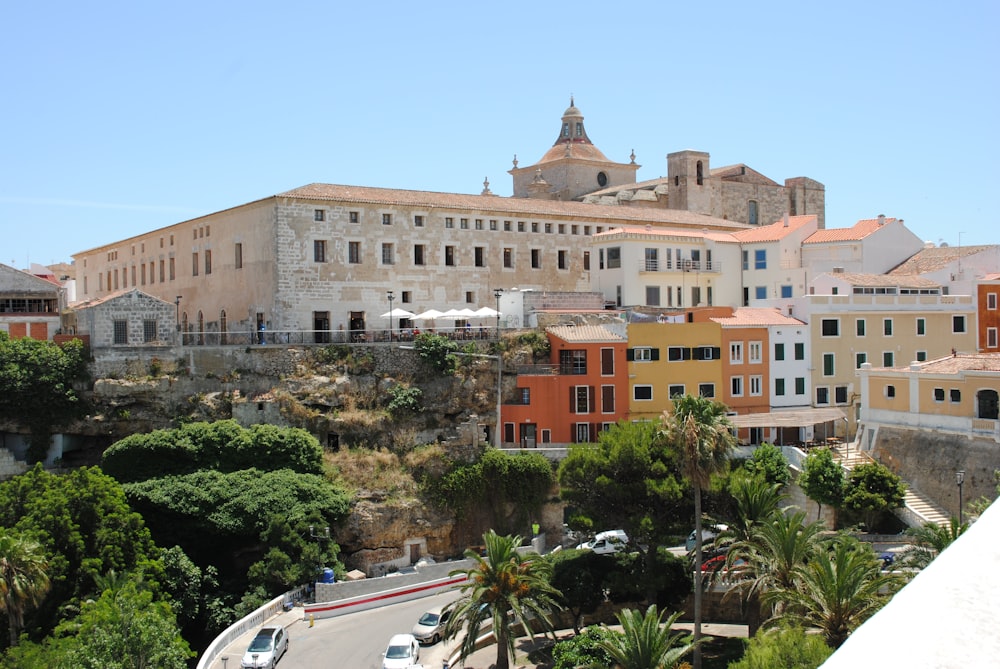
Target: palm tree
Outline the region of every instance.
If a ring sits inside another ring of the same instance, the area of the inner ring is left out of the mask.
[[[910,529],[906,532],[915,538],[915,546],[905,552],[900,562],[902,566],[919,569],[925,568],[939,554],[969,528],[969,523],[959,524],[958,519],[952,516],[948,525],[940,525],[936,523],[927,523],[920,527]]]
[[[23,626],[23,616],[27,606],[39,604],[49,587],[49,580],[47,572],[48,562],[39,543],[14,531],[0,528],[0,605],[8,618],[11,647],[17,645],[20,632]]]
[[[524,632],[534,634],[533,624],[538,623],[547,633],[553,631],[548,614],[558,608],[559,591],[550,585],[551,564],[532,551],[523,555],[516,550],[522,544],[522,536],[501,536],[491,530],[484,535],[485,557],[470,549],[465,551],[466,558],[475,562],[471,568],[453,570],[449,576],[466,575],[467,581],[458,588],[463,595],[449,606],[451,614],[444,630],[444,638],[454,638],[464,629],[459,655],[463,661],[474,652],[476,640],[484,623],[491,622],[497,646],[496,669],[508,669],[510,660],[514,655],[515,626],[520,625]]]
[[[796,570],[794,586],[771,589],[763,594],[765,603],[786,605],[782,619],[817,628],[821,631],[828,645],[835,649],[842,645],[852,631],[881,608],[903,583],[898,576],[881,572],[882,563],[870,548],[852,537],[841,535],[834,540],[829,553],[818,555]]]
[[[614,660],[617,669],[668,669],[674,667],[680,659],[694,648],[694,643],[683,643],[688,636],[686,632],[671,632],[672,626],[679,616],[679,612],[673,614],[664,622],[655,605],[650,605],[644,615],[637,610],[627,609],[615,614],[622,628],[622,632],[612,631],[610,636],[597,644]]]
[[[728,529],[721,533],[716,543],[727,540],[734,541],[745,541],[751,537],[754,529],[760,524],[768,522],[781,510],[781,506],[786,497],[781,491],[782,483],[770,483],[761,475],[738,474],[732,477],[729,489],[735,503],[735,511],[733,520],[727,524]]]
[[[799,511],[787,515],[779,512],[774,514],[766,521],[753,526],[748,537],[733,544],[728,553],[725,567],[726,573],[734,574],[737,580],[731,592],[740,593],[749,611],[751,634],[755,633],[759,623],[761,595],[772,589],[795,589],[797,571],[820,551],[823,526],[820,522],[805,523],[805,512]],[[767,614],[768,618],[779,616],[783,605],[779,602]]]
[[[701,654],[700,650],[702,603],[702,535],[701,490],[709,485],[712,475],[724,471],[735,442],[731,424],[726,417],[726,406],[709,398],[685,395],[673,397],[673,413],[663,412],[663,427],[666,437],[677,447],[681,471],[692,484],[695,515],[694,640],[694,669],[701,669]]]

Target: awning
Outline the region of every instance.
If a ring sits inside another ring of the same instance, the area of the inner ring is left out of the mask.
[[[729,421],[738,428],[793,427],[805,427],[837,420],[846,420],[846,415],[842,409],[830,407],[821,408],[797,409],[764,413],[755,413],[731,416],[728,417]]]

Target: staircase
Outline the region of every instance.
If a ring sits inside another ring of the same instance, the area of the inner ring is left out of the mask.
[[[904,498],[904,506],[896,511],[896,515],[910,527],[920,527],[927,523],[934,523],[940,525],[947,525],[950,521],[950,515],[930,499],[917,490],[907,484],[908,488]],[[874,461],[868,453],[861,451],[857,444],[848,443],[839,445],[834,452],[834,459],[849,471],[859,464]]]

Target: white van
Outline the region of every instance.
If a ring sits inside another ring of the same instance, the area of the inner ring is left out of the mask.
[[[702,528],[702,544],[706,545],[713,541],[719,534],[728,530],[728,526],[723,524],[713,525]],[[693,529],[686,539],[685,547],[688,552],[693,551],[696,546],[696,531]]]
[[[590,541],[579,544],[576,548],[590,550],[600,554],[610,554],[625,550],[626,546],[628,542],[628,538],[624,530],[612,530],[599,533]]]

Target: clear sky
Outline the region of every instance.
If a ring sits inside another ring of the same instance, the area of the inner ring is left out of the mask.
[[[537,161],[558,137],[561,115],[574,95],[591,139],[610,159],[625,163],[634,148],[641,181],[666,175],[666,154],[685,149],[708,151],[713,168],[742,162],[776,181],[803,175],[826,184],[827,227],[844,227],[879,214],[900,218],[922,239],[954,245],[1000,243],[995,165],[1000,144],[1000,2],[971,0],[946,6],[936,2],[644,2],[409,2],[109,1],[91,2],[5,2],[0,57],[0,261],[18,267],[67,261],[77,252],[315,182],[479,194],[485,177],[496,194],[510,196],[512,157],[523,167]]]

